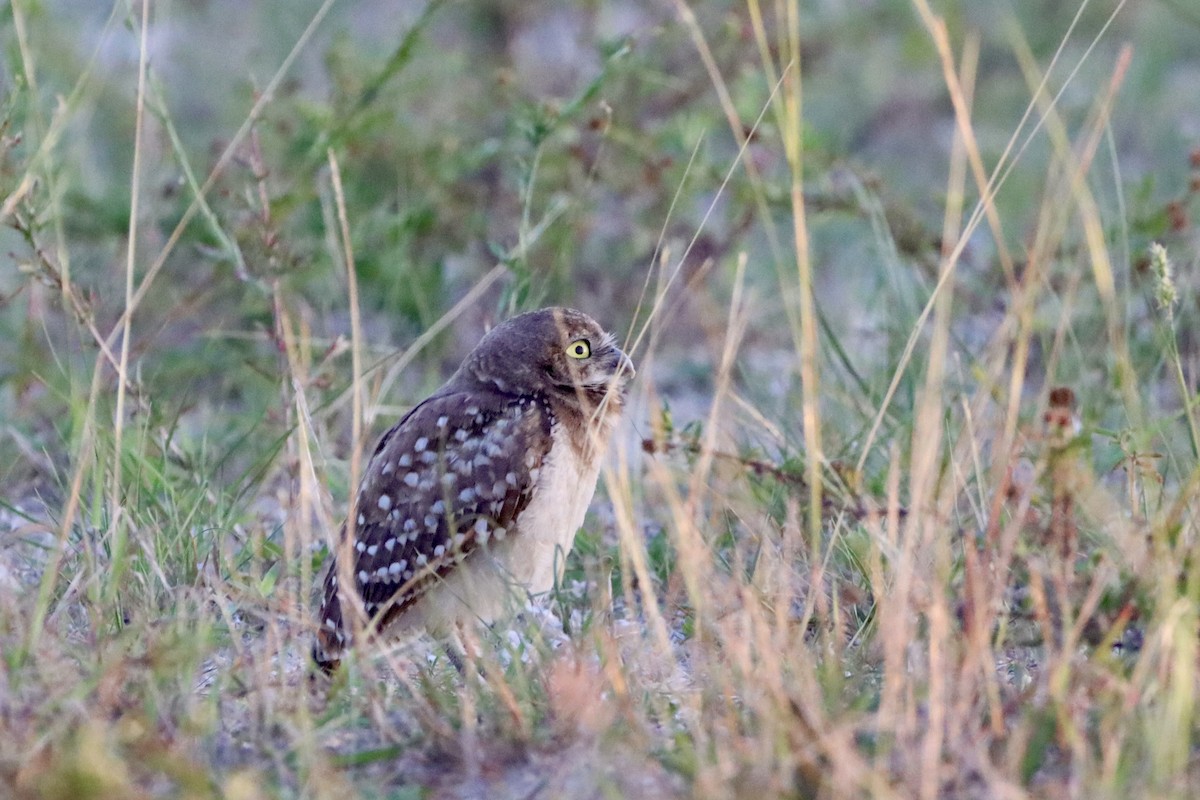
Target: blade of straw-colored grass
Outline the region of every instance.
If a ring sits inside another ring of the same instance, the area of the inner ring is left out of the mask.
[[[113,455],[110,476],[109,499],[109,533],[111,552],[111,578],[106,588],[113,591],[118,586],[126,565],[125,553],[126,539],[124,532],[126,527],[125,512],[122,502],[122,463],[128,367],[132,327],[133,295],[136,275],[139,229],[142,163],[145,131],[146,82],[149,56],[148,33],[150,22],[150,0],[143,0],[141,6],[138,72],[135,113],[133,153],[130,180],[131,185],[130,206],[125,272],[125,312],[122,316],[121,346],[117,371],[117,389],[113,429]]]
[[[362,347],[362,336],[357,277],[349,225],[339,165],[335,152],[331,148],[326,151],[337,214],[338,229],[340,237],[340,258],[347,277],[347,289],[350,311],[352,372],[351,383],[352,435],[350,459],[349,496],[344,535],[335,543],[339,585],[343,587],[356,586],[353,576],[353,549],[356,539],[358,487],[362,470],[364,392],[361,355]],[[354,634],[361,639],[361,622],[366,618],[361,614],[344,614],[353,622]],[[354,599],[356,605],[362,601],[358,598]]]
[[[780,83],[781,78],[772,53],[772,49],[765,24],[761,6],[758,0],[748,0],[747,5],[755,41],[759,54],[760,65],[763,70],[765,78],[773,85]],[[775,115],[777,119],[782,119],[785,115],[785,110],[777,96],[772,98],[772,102],[775,107]],[[785,49],[780,47],[778,52],[783,53]],[[726,110],[727,117],[730,112]]]
[[[968,93],[957,73],[953,53],[944,21],[934,15],[925,0],[914,0],[923,22],[933,38],[942,68],[942,76],[954,109],[956,121],[956,135],[961,137],[974,179],[981,195],[980,204],[991,229],[998,257],[1010,289],[1016,289],[1016,278],[1014,264],[1004,234],[1002,223],[994,201],[995,195],[987,191],[989,181],[971,122],[970,105]],[[958,241],[956,237],[942,242]]]
[[[788,14],[788,66],[784,71],[783,104],[787,112],[784,119],[780,120],[787,160],[791,175],[791,215],[799,295],[799,347],[805,462],[809,487],[808,523],[810,542],[814,555],[820,552],[823,510],[821,469],[824,460],[820,419],[819,341],[813,276],[804,193],[803,98],[801,68],[801,40],[798,2],[788,2],[786,6]],[[818,597],[823,594],[817,585]]]
[[[312,546],[317,539],[312,528],[313,518],[319,519],[323,530],[330,531],[336,529],[322,500],[321,482],[313,456],[313,449],[318,447],[318,438],[314,428],[306,392],[308,359],[300,352],[305,339],[297,334],[281,301],[277,304],[280,333],[290,378],[291,402],[296,419],[293,429],[297,435],[293,444],[298,471],[298,532],[293,525],[284,525],[288,550],[300,569],[293,619],[303,628],[315,625],[309,612],[309,597],[313,579],[310,554]]]

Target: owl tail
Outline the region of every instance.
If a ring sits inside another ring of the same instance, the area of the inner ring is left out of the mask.
[[[330,675],[338,669],[343,649],[331,632],[320,631],[312,648],[313,659],[318,669],[326,675]]]
[[[313,659],[317,667],[325,674],[332,674],[338,667],[348,639],[344,629],[340,599],[334,579],[337,567],[335,559],[324,581],[322,602],[318,619],[318,630],[312,650]]]

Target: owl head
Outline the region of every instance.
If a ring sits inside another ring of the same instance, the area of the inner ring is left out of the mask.
[[[452,383],[461,380],[486,384],[504,393],[537,392],[561,402],[598,404],[606,398],[619,400],[627,383],[635,374],[632,361],[617,345],[613,335],[604,331],[590,316],[571,308],[551,307],[517,316],[497,326],[486,335],[467,358]]]

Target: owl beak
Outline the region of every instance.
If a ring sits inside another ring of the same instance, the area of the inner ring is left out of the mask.
[[[614,377],[632,380],[636,375],[636,370],[632,361],[623,351],[617,350],[618,358],[618,363],[617,367],[614,371]]]

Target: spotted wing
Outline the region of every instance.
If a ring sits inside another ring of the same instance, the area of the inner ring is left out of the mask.
[[[357,498],[355,523],[347,541],[349,525],[342,529],[341,543],[325,582],[321,616],[322,627],[315,653],[319,665],[334,664],[349,637],[343,607],[347,599],[338,590],[339,582],[351,579],[365,613],[375,629],[382,629],[477,548],[506,536],[527,504],[551,441],[549,412],[534,400],[497,395],[483,398],[470,393],[434,396],[417,407],[383,437],[369,463]],[[336,560],[349,554],[351,570],[340,569]]]

